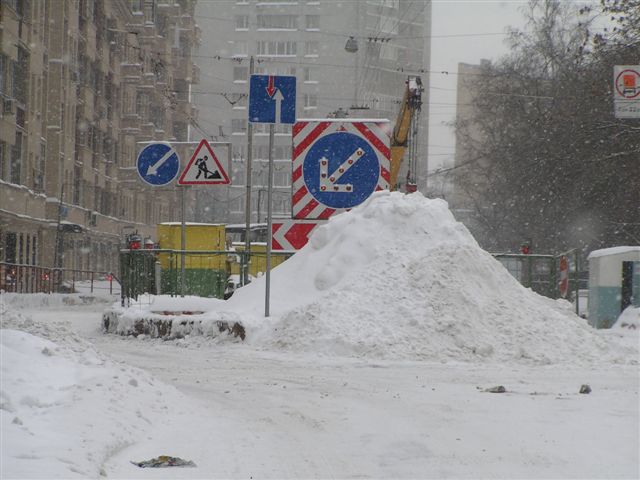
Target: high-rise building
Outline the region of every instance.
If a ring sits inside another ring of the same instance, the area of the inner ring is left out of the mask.
[[[483,217],[492,214],[495,206],[480,193],[485,191],[486,180],[486,160],[478,160],[472,157],[466,145],[475,140],[480,140],[480,133],[473,122],[475,116],[474,102],[479,93],[477,87],[477,77],[482,74],[482,63],[478,65],[458,63],[456,113],[456,122],[464,124],[465,128],[456,130],[456,143],[453,174],[451,177],[453,185],[452,194],[448,200],[451,209],[458,220],[464,223],[481,245],[489,247],[488,236],[482,221]],[[463,137],[463,132],[468,138]]]
[[[176,189],[157,189],[143,185],[136,170],[136,156],[144,143],[152,140],[187,141],[189,125],[196,113],[189,102],[190,85],[197,82],[198,70],[192,63],[191,52],[199,33],[194,21],[195,0],[2,0],[0,11],[0,206],[0,259],[6,263],[51,266],[90,270],[116,271],[118,250],[124,235],[136,231],[142,236],[154,236],[157,222],[175,220]]]
[[[223,0],[197,2],[196,19],[202,30],[202,41],[195,57],[201,72],[200,84],[193,91],[193,101],[200,112],[193,135],[233,143],[232,187],[199,188],[199,219],[210,221],[245,222],[247,148],[247,99],[252,59],[254,74],[291,75],[297,76],[297,118],[321,118],[345,116],[352,118],[387,118],[394,124],[408,75],[419,74],[427,87],[430,51],[431,1],[391,0],[344,1],[324,0]],[[276,125],[274,147],[274,184],[273,207],[274,215],[291,216],[291,128],[286,125]],[[265,221],[268,160],[268,125],[253,124],[251,221]],[[425,92],[420,134],[419,187],[425,189],[427,168],[428,92]]]

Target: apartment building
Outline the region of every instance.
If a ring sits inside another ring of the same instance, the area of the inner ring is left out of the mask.
[[[156,222],[177,220],[175,188],[158,189],[145,186],[139,178],[135,167],[137,154],[146,141],[187,141],[189,125],[197,113],[189,101],[190,86],[198,81],[198,69],[192,63],[191,52],[200,35],[194,20],[194,0],[3,0],[0,9],[0,94],[2,102],[0,118],[0,260],[10,263],[105,271],[117,271],[117,253],[126,234],[136,231],[143,236],[154,237]]]
[[[479,95],[476,80],[482,73],[482,67],[487,60],[482,60],[480,65],[459,63],[457,79],[456,121],[465,124],[465,133],[469,138],[462,137],[461,129],[456,131],[456,138],[453,175],[451,175],[452,183],[452,193],[448,200],[452,211],[458,220],[464,223],[481,245],[488,245],[488,236],[483,227],[482,217],[492,215],[496,206],[481,195],[485,188],[487,181],[485,172],[488,166],[486,161],[473,158],[467,146],[470,142],[480,139],[480,133],[473,123],[474,113],[474,102]]]
[[[244,222],[245,218],[247,148],[247,100],[252,57],[254,74],[292,75],[297,77],[297,118],[323,118],[346,115],[351,118],[387,118],[394,124],[409,73],[421,75],[425,85],[429,84],[428,73],[430,49],[431,1],[389,0],[334,1],[326,0],[222,0],[214,2],[199,2],[196,7],[196,19],[203,33],[196,60],[201,69],[200,84],[193,91],[193,101],[199,111],[198,123],[192,135],[220,141],[231,141],[233,145],[232,182],[230,187],[199,188],[199,217],[208,221]],[[291,131],[289,125],[275,125],[273,212],[277,216],[291,216]],[[253,130],[252,188],[251,202],[252,221],[265,222],[267,209],[266,200],[268,161],[268,125],[255,124]],[[421,127],[421,162],[419,176],[421,190],[426,186],[428,121],[428,92],[425,92]]]

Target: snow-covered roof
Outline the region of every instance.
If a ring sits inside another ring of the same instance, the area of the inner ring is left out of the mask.
[[[588,256],[588,259],[614,255],[629,254],[637,253],[638,261],[640,261],[640,246],[616,246],[618,247],[613,247],[602,249],[592,251]]]

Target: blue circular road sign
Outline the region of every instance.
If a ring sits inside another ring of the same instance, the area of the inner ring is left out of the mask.
[[[316,141],[305,156],[303,163],[303,177],[308,190],[315,199],[322,204],[332,208],[351,208],[361,203],[373,193],[378,183],[380,172],[379,160],[373,148],[367,140],[357,135],[347,132],[337,132],[325,136]]]
[[[140,177],[143,181],[153,186],[162,186],[167,184],[174,180],[178,173],[180,168],[180,161],[177,153],[169,143],[153,143],[146,146],[139,154],[137,160],[137,170]]]

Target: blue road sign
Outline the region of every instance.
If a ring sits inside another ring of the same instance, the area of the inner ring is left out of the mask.
[[[255,123],[280,123],[291,124],[295,123],[296,95],[296,76],[289,76],[251,75],[250,82],[249,109],[249,121]]]
[[[378,156],[368,141],[362,137],[348,132],[337,132],[325,136],[316,141],[307,153],[303,161],[302,171],[305,183],[309,192],[318,202],[332,208],[351,208],[361,203],[373,193],[379,181],[380,167]]]
[[[137,170],[140,177],[143,181],[153,186],[162,186],[167,184],[174,180],[178,173],[180,166],[180,161],[177,153],[172,146],[166,143],[151,143],[144,148],[139,154],[137,160]]]

